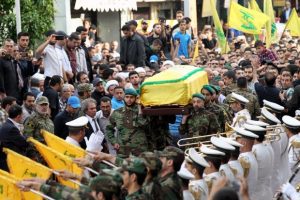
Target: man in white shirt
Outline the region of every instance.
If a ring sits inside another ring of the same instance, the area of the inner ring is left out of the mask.
[[[85,128],[88,122],[88,121],[87,117],[83,116],[76,119],[66,123],[67,127],[68,125],[69,132],[69,136],[64,140],[67,141],[69,143],[74,145],[80,147],[80,145],[79,143],[84,140],[85,134]]]

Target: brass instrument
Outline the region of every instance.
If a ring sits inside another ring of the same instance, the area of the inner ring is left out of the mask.
[[[210,143],[210,138],[213,136],[224,135],[227,133],[218,133],[214,134],[200,136],[196,136],[192,137],[184,138],[178,140],[177,145],[179,147],[198,147],[202,145],[200,144],[206,144]]]

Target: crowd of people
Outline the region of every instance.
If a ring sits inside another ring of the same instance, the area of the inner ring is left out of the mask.
[[[43,180],[36,178],[24,180],[18,183],[22,190],[36,189],[56,199],[169,199],[202,200],[237,199],[266,200],[271,199],[276,193],[281,192],[283,197],[295,200],[300,199],[300,195],[296,190],[300,180],[299,173],[288,183],[290,176],[297,170],[300,160],[300,70],[299,41],[289,35],[288,29],[283,34],[281,40],[267,48],[263,42],[231,29],[224,24],[224,32],[231,32],[228,53],[222,54],[218,44],[217,34],[212,26],[207,25],[197,34],[191,26],[191,19],[184,16],[183,11],[177,11],[176,16],[178,23],[173,27],[166,26],[166,19],[160,17],[149,33],[147,21],[142,21],[141,31],[135,19],[128,22],[121,28],[122,36],[119,48],[118,41],[104,42],[98,37],[95,26],[86,20],[69,35],[62,31],[49,30],[45,34],[44,42],[34,51],[29,49],[30,39],[28,32],[19,32],[16,41],[5,39],[0,50],[0,140],[1,148],[7,148],[46,165],[45,161],[27,138],[31,137],[45,144],[41,130],[45,130],[65,140],[69,143],[87,150],[94,155],[84,158],[77,158],[73,161],[80,166],[88,166],[101,173],[96,176],[86,175],[78,176],[62,169],[59,173],[64,179],[76,179],[84,185],[76,190],[61,185],[53,180]],[[140,103],[140,87],[146,79],[177,65],[191,65],[206,70],[208,82],[191,97],[191,108],[188,114],[151,116],[143,114],[143,107]],[[198,144],[189,148],[176,144],[179,138],[189,138]],[[0,152],[0,169],[9,171],[5,153]],[[113,164],[119,169],[104,169],[103,161]]]

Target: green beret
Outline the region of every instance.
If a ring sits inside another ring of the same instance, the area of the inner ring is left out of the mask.
[[[219,93],[221,89],[219,86],[215,85],[209,85],[216,91],[214,92]]]
[[[200,99],[205,100],[205,96],[203,94],[199,93],[196,93],[192,95],[192,98],[196,97]]]
[[[212,96],[214,92],[215,94],[215,90],[209,85],[204,85],[202,89],[207,89],[205,90],[209,91],[209,92]]]
[[[129,88],[125,90],[125,95],[139,96],[138,95],[138,94],[136,90],[131,88]]]

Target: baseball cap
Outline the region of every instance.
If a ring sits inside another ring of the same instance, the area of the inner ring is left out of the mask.
[[[127,171],[136,173],[143,174],[147,173],[147,169],[145,164],[141,158],[133,157],[131,157],[125,160],[124,161],[121,168],[121,171]]]
[[[72,96],[68,98],[67,105],[69,105],[73,108],[80,108],[81,107],[80,103],[80,99],[76,96]]]
[[[49,104],[48,98],[44,96],[41,96],[37,98],[35,102],[35,103],[39,105],[44,104]]]
[[[176,147],[172,146],[168,146],[162,151],[156,151],[156,153],[157,153],[159,157],[170,157],[174,158],[178,157],[185,154],[184,153],[181,149],[180,149]]]
[[[104,81],[100,78],[95,78],[92,83],[93,83],[94,88],[98,83],[102,82]]]
[[[116,194],[120,193],[121,188],[119,182],[115,180],[114,176],[108,175],[100,175],[98,176],[97,176],[91,180],[89,185],[91,189],[92,190],[96,190],[99,188],[101,188],[101,191],[105,192],[116,193]]]
[[[156,62],[154,63],[158,62],[158,56],[154,55],[152,55],[149,60],[150,60],[150,63]]]
[[[160,159],[152,152],[144,152],[140,154],[140,158],[144,161],[145,165],[151,170],[156,170],[160,171],[162,167],[162,163]]]

